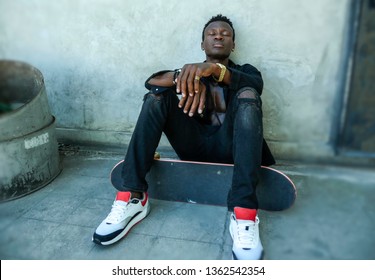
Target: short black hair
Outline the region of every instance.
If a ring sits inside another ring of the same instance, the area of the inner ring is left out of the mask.
[[[225,22],[229,24],[233,31],[233,41],[235,41],[235,31],[233,25],[233,24],[229,18],[225,16],[221,15],[223,14],[219,14],[217,15],[212,17],[205,25],[202,32],[202,42],[204,39],[204,34],[205,30],[209,24],[213,23],[211,22],[221,21]]]

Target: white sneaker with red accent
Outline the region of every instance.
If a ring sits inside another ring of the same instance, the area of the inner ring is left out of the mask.
[[[94,243],[102,245],[109,245],[118,241],[122,238],[129,232],[131,228],[145,218],[150,211],[150,207],[147,193],[143,193],[143,199],[131,198],[131,192],[118,192],[110,213],[97,228],[92,238]]]
[[[230,224],[229,229],[231,236],[233,240],[232,255],[233,259],[238,260],[258,260],[263,258],[263,247],[259,235],[259,219],[257,216],[257,211],[254,209],[250,209],[235,207],[230,219]]]

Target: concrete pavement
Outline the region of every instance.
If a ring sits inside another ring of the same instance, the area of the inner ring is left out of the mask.
[[[83,259],[87,260],[108,259],[118,260],[137,259],[219,259],[231,259],[231,240],[228,230],[228,213],[225,207],[156,200],[151,200],[151,213],[146,219],[134,227],[126,237],[119,242],[107,247],[96,245],[90,240],[95,229],[109,211],[116,191],[109,183],[109,173],[113,165],[123,158],[121,154],[100,152],[85,153],[69,152],[61,156],[63,167],[61,174],[53,181],[42,189],[21,198],[0,204],[0,259],[49,259],[68,260]],[[294,206],[286,211],[278,212],[260,211],[260,229],[267,260],[284,260],[375,259],[375,173],[373,169],[316,165],[279,163],[275,167],[290,176],[297,185],[298,197]]]

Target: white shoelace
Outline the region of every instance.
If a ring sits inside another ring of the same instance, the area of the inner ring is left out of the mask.
[[[106,223],[117,223],[123,220],[124,213],[128,205],[128,203],[121,201],[114,201],[111,211],[107,217],[106,219]]]
[[[236,220],[236,228],[238,240],[240,247],[245,248],[252,248],[256,246],[257,239],[256,232],[256,227],[258,223],[259,225],[259,221],[258,217],[257,217],[255,222],[251,221],[240,220]]]

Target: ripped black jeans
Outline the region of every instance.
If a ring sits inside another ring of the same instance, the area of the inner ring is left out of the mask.
[[[146,192],[148,188],[145,178],[152,165],[154,154],[158,146],[163,131],[179,158],[184,160],[205,161],[223,163],[234,163],[234,169],[231,188],[228,194],[228,208],[231,212],[235,206],[247,208],[257,209],[258,205],[255,190],[258,181],[261,162],[263,132],[261,102],[260,96],[252,88],[242,88],[229,101],[224,122],[219,127],[215,127],[202,124],[198,120],[187,115],[178,106],[179,100],[172,88],[156,95],[151,93],[145,95],[143,105],[125,157],[126,167],[122,172],[124,184],[120,191],[139,191]]]

